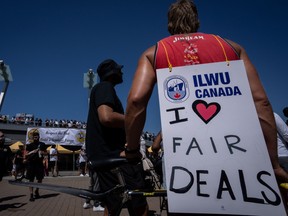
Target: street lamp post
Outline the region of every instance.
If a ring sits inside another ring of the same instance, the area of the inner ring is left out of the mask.
[[[3,60],[0,60],[0,81],[4,81],[4,85],[2,90],[0,94],[0,111],[1,111],[3,103],[4,103],[4,100],[9,84],[10,81],[13,81],[11,72],[8,65],[5,65]]]
[[[88,88],[88,105],[89,107],[89,102],[90,98],[91,90],[93,87],[97,82],[97,76],[93,71],[93,69],[89,69],[88,72],[84,73],[84,80],[83,78],[84,82],[83,85],[84,88]]]
[[[93,87],[97,82],[97,73],[96,75],[93,71],[93,69],[89,69],[88,72],[84,73],[83,80],[83,86],[84,88],[88,88],[88,108],[89,110],[90,97],[91,91]],[[75,155],[73,151],[73,161],[75,161]],[[75,166],[73,164],[73,170]]]
[[[88,90],[89,94],[88,92],[88,98],[90,98],[91,90],[94,85],[94,79],[95,75],[92,69],[89,69],[88,72],[87,77],[88,75],[88,86],[89,92]]]

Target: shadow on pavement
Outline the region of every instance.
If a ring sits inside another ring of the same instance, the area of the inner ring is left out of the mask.
[[[21,207],[26,205],[28,203],[13,203],[11,204],[4,204],[0,205],[0,212],[8,209],[20,209]],[[22,210],[24,210],[23,208]]]
[[[43,198],[44,199],[52,197],[55,197],[61,194],[59,193],[52,193],[50,194],[40,195],[40,198],[39,199]]]
[[[25,196],[27,195],[18,195],[16,196],[11,196],[0,198],[0,203],[5,201],[14,199]]]

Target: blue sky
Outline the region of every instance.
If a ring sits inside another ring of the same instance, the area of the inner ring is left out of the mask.
[[[142,52],[162,38],[168,36],[167,27],[167,11],[170,4],[175,1],[169,0],[162,1],[148,0],[122,1],[68,0],[1,0],[1,13],[0,56],[11,69],[13,80],[9,85],[1,113],[12,116],[18,113],[31,113],[43,119],[72,119],[86,121],[88,108],[88,89],[83,87],[83,74],[91,68],[95,71],[99,63],[106,58],[113,58],[120,64],[124,64],[124,83],[116,88],[125,109],[126,98],[129,91],[138,59]],[[286,10],[288,3],[284,0],[275,0],[268,3],[257,1],[240,0],[228,1],[194,0],[197,5],[201,24],[199,32],[213,33],[234,41],[243,46],[257,69],[275,112],[279,113],[283,117],[282,110],[288,103],[287,90],[288,74],[286,65],[288,57],[288,45],[285,32],[287,27],[288,15]],[[149,103],[147,119],[144,130],[155,133],[160,130],[160,119],[156,87]],[[4,82],[0,82],[0,87],[3,88]]]

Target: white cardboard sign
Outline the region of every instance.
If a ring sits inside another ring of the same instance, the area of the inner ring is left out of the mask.
[[[280,215],[286,215],[268,153],[252,97],[243,61],[231,61],[229,66],[225,62],[179,67],[175,67],[170,73],[168,68],[157,70],[158,90],[160,105],[161,122],[163,137],[164,152],[169,211],[181,213],[230,214],[241,215],[259,215],[263,216]]]

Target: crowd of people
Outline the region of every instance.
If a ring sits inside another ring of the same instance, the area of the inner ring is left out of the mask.
[[[26,172],[24,161],[23,163],[25,150],[23,144],[19,144],[18,147],[19,149],[12,151],[8,144],[4,145],[2,150],[6,153],[4,154],[10,156],[5,157],[5,163],[3,161],[2,164],[7,164],[5,166],[6,168],[3,175],[11,175],[15,177],[15,179],[20,177]],[[47,149],[47,154],[43,155],[43,159],[44,171],[45,176],[49,176],[50,171],[53,177],[59,176],[59,152],[55,144],[52,144],[49,150],[50,145],[46,145]],[[85,147],[81,148],[77,158],[76,159],[76,166],[78,169],[80,176],[89,176],[89,170],[87,164],[87,159]],[[154,134],[146,131],[142,135],[143,140],[149,144],[154,140]],[[4,134],[1,131],[1,137],[3,137],[1,141],[4,142],[5,138]],[[3,168],[3,166],[0,167]]]
[[[0,113],[0,123],[11,124],[27,125],[31,126],[42,127],[47,127],[72,128],[85,129],[86,127],[86,122],[77,120],[70,119],[72,120],[64,119],[59,119],[61,120],[54,119],[50,119],[46,118],[44,122],[43,122],[42,118],[27,117],[23,118],[18,118],[14,116],[13,115],[10,119],[9,116],[10,115],[1,115]]]
[[[149,47],[140,57],[131,88],[127,100],[127,106],[125,111],[114,87],[123,82],[123,66],[112,59],[106,59],[99,64],[97,70],[100,80],[91,90],[88,117],[86,128],[85,159],[93,165],[95,161],[124,157],[130,162],[119,166],[128,189],[145,189],[145,175],[141,161],[143,157],[140,144],[141,136],[145,136],[153,142],[154,137],[142,132],[145,124],[147,106],[156,81],[156,69],[167,68],[172,71],[172,67],[217,62],[223,62],[227,60],[244,60],[245,68],[248,76],[252,94],[271,161],[277,180],[283,182],[288,182],[287,164],[288,154],[283,156],[283,148],[287,146],[287,128],[276,113],[273,117],[273,110],[255,68],[249,58],[243,47],[232,41],[218,37],[208,34],[197,32],[200,24],[197,9],[192,0],[180,0],[170,6],[168,13],[168,30],[172,36],[167,37],[158,42],[156,46]],[[33,143],[27,146],[25,159],[30,158],[26,177],[32,182],[36,179],[40,184],[44,178],[43,160],[40,161],[41,155],[45,155],[44,145],[38,141],[39,137],[35,134]],[[106,191],[116,186],[118,181],[114,173],[108,169],[100,169],[90,166],[90,177],[91,183],[90,190],[96,190]],[[146,197],[134,197],[126,203],[131,215],[148,216],[149,208]],[[122,199],[116,194],[111,194],[102,200],[105,210],[103,215],[118,215],[122,205]],[[193,35],[208,38],[204,41],[190,39],[174,41],[173,34],[183,38]],[[157,138],[158,146],[153,146],[153,152],[157,154],[160,149],[165,150],[165,144],[161,145],[161,132]],[[39,196],[39,190],[30,188],[30,202]],[[185,53],[190,45],[194,47],[192,59],[187,59]],[[86,200],[83,207],[87,206],[90,201]],[[283,114],[288,118],[286,107]],[[276,140],[278,131],[278,147]],[[84,168],[82,175],[86,174]],[[225,55],[222,54],[225,47]],[[189,44],[184,46],[182,43]],[[97,181],[97,187],[94,186]]]

